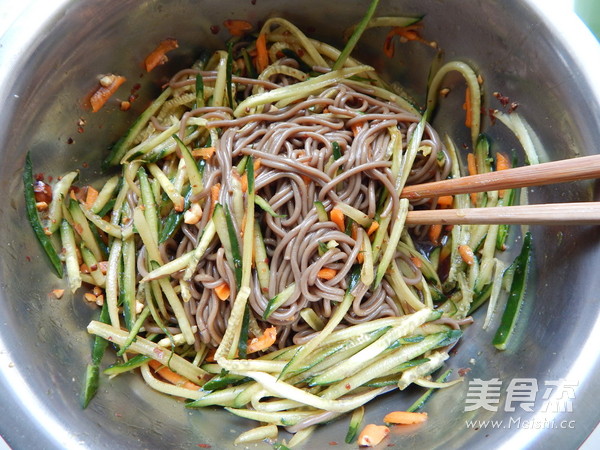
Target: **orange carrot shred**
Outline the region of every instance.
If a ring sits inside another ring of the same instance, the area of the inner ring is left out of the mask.
[[[88,186],[86,196],[85,205],[87,208],[91,208],[97,198],[99,194],[97,190],[90,186]]]
[[[151,368],[163,378],[167,381],[174,385],[182,387],[187,389],[194,390],[199,390],[201,387],[193,383],[184,377],[174,372],[170,369],[159,362],[155,360],[150,360],[148,364]]]
[[[432,244],[437,246],[440,242],[440,238],[442,230],[442,225],[440,224],[433,224],[435,225],[431,225],[429,229],[428,234],[429,239]]]
[[[229,33],[233,36],[242,36],[254,28],[250,22],[244,20],[228,19],[223,22],[223,25],[228,29]]]
[[[360,265],[361,264],[364,262],[364,255],[363,251],[360,251],[357,255],[357,261]]]
[[[367,232],[367,233],[369,236],[373,234],[379,228],[379,224],[377,221],[373,221],[370,226]]]
[[[263,334],[259,337],[254,338],[249,341],[247,347],[247,352],[248,354],[267,349],[275,343],[276,339],[276,327],[272,326],[264,330]]]
[[[459,245],[458,247],[458,251],[460,255],[463,260],[467,265],[471,265],[473,264],[475,260],[475,256],[472,249],[467,245]]]
[[[368,424],[363,429],[359,435],[357,442],[359,446],[373,447],[377,445],[385,438],[389,435],[390,431],[388,427],[382,425]]]
[[[338,272],[334,269],[328,268],[323,268],[317,273],[317,277],[326,280],[330,280],[334,278]]]
[[[394,36],[399,36],[401,41],[418,41],[432,47],[434,44],[424,39],[419,35],[418,30],[423,26],[420,24],[414,24],[404,27],[395,27],[390,30],[385,38],[383,52],[389,58],[393,58],[395,51],[395,49],[393,40]]]
[[[355,123],[357,124],[353,124],[351,127],[354,137],[357,137],[358,135],[361,131],[363,127],[363,124],[361,123]]]
[[[511,164],[507,156],[499,152],[497,152],[496,157],[497,157],[496,168],[497,171],[505,170],[511,168]],[[505,190],[500,190],[501,191],[498,191],[499,198],[503,198],[505,194]]]
[[[248,187],[248,182],[247,173],[245,173],[241,176],[240,180],[242,192],[246,192]]]
[[[383,422],[390,424],[403,424],[405,425],[422,423],[426,421],[428,417],[428,413],[422,413],[402,411],[396,411],[387,414],[384,418]]]
[[[264,71],[268,65],[269,61],[269,56],[267,51],[266,40],[266,35],[262,32],[258,37],[256,41],[257,59],[256,58],[257,63],[257,67],[260,72]]]
[[[342,211],[338,208],[334,208],[331,210],[330,215],[331,221],[333,221],[338,227],[341,231],[345,231],[344,219],[344,215]]]
[[[224,282],[218,286],[214,288],[214,290],[220,300],[226,300],[229,298],[230,294],[230,288],[228,284]]]
[[[101,86],[94,92],[90,98],[90,102],[93,112],[96,112],[100,110],[108,100],[126,80],[126,78],[118,75],[109,75],[102,78],[101,82]]]
[[[216,150],[215,147],[207,147],[203,148],[198,148],[193,150],[192,152],[192,156],[197,158],[201,157],[206,160],[210,159],[214,154]]]
[[[453,204],[454,199],[452,195],[448,195],[446,196],[442,196],[438,197],[438,201],[437,204],[438,208],[442,209],[447,208],[451,208]]]
[[[413,263],[417,268],[421,268],[423,264],[422,260],[420,258],[413,256],[410,258]]]
[[[145,59],[144,63],[147,72],[149,72],[159,65],[165,64],[168,60],[166,53],[177,48],[178,48],[178,40],[170,38],[162,41],[158,45]]]
[[[475,156],[472,152],[467,155],[467,163],[469,175],[476,175],[477,173],[477,169]],[[477,203],[477,194],[475,193],[471,193],[470,196],[472,203],[475,204]]]
[[[469,128],[473,127],[472,126],[472,116],[471,97],[471,93],[469,88],[467,87],[465,95],[465,103],[463,106],[463,110],[464,108],[466,112],[465,121],[465,126]]]

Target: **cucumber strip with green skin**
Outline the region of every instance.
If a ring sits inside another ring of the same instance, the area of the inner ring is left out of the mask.
[[[254,79],[258,77],[258,74],[257,74],[253,64],[252,63],[250,57],[246,48],[242,48],[241,51],[244,62],[245,68],[249,78],[250,78]],[[287,49],[283,49],[282,52],[283,52]]]
[[[91,400],[96,394],[99,384],[99,367],[108,344],[107,340],[99,336],[95,336],[91,354],[91,364],[88,364],[86,371],[85,381],[82,398],[82,407],[86,408]],[[102,307],[99,318],[99,321],[106,324],[109,323],[109,317],[108,308],[106,302]]]
[[[63,271],[62,262],[48,235],[46,235],[37,211],[34,189],[34,182],[32,164],[29,152],[27,153],[25,163],[23,174],[23,179],[25,202],[27,216],[31,226],[38,240],[57,274],[61,279],[63,276]]]
[[[113,146],[109,155],[102,164],[102,169],[105,170],[114,165],[117,165],[137,136],[150,119],[164,103],[171,94],[171,89],[167,88],[161,94],[139,117],[125,135]]]
[[[108,213],[112,211],[116,202],[116,198],[113,198],[109,200],[97,214],[101,217],[105,217]]]
[[[387,376],[396,373],[399,365],[405,362],[410,361],[439,346],[448,342],[448,332],[442,332],[429,335],[422,341],[418,343],[403,346],[396,350],[386,353],[362,366],[361,370],[350,376],[328,387],[320,395],[325,398],[338,398],[345,395],[376,378]]]
[[[329,221],[329,217],[325,208],[322,202],[318,201],[315,201],[314,203],[317,215],[320,222],[325,222]]]
[[[248,333],[249,322],[250,314],[249,306],[250,305],[246,304],[243,318],[241,326],[240,335],[238,342],[238,350],[239,358],[245,359],[247,355]]]
[[[380,0],[372,0],[372,1],[366,13],[354,30],[332,67],[332,70],[337,70],[342,68],[365,30],[376,11],[379,1]]]
[[[235,375],[227,374],[229,375],[215,377],[210,380],[203,386],[203,390],[208,391],[214,391],[221,390],[230,386],[236,386],[236,385],[252,381],[251,378],[239,375]]]
[[[223,206],[219,202],[215,206],[213,214],[213,219],[215,226],[215,228],[225,252],[226,259],[231,268],[234,269],[233,261],[232,246],[228,231],[227,222]]]
[[[233,52],[232,48],[234,43],[230,40],[227,44],[227,49],[226,72],[226,88],[229,108],[235,109],[234,108],[232,88],[232,80],[233,58]]]
[[[532,246],[531,241],[531,233],[527,232],[524,238],[521,252],[515,260],[514,274],[504,313],[503,314],[500,325],[493,340],[493,345],[500,350],[505,350],[509,340],[514,330],[523,302],[524,298]]]
[[[281,215],[276,213],[271,206],[265,199],[258,195],[255,195],[255,204],[270,215],[275,218],[284,218],[288,216],[286,215]]]
[[[126,340],[117,353],[117,356],[121,356],[125,353],[136,338],[137,335],[144,322],[150,313],[150,308],[144,308],[144,309],[137,319],[130,331],[128,336]]]
[[[431,396],[435,389],[429,389],[412,404],[407,410],[407,412],[414,412],[418,410],[423,407],[426,402]],[[434,381],[439,382],[445,382],[449,376],[452,372],[452,369],[449,369]]]
[[[317,376],[311,381],[310,386],[321,385],[334,383],[344,379],[359,370],[379,355],[384,352],[396,341],[404,336],[410,335],[416,328],[427,321],[431,314],[431,310],[425,308],[410,315],[403,316],[403,323],[393,328],[375,342],[354,355],[343,363],[323,372]]]
[[[204,84],[202,75],[199,72],[196,76],[195,82],[196,96],[196,103],[195,108],[200,108],[205,106],[204,95]]]
[[[136,284],[136,277],[137,273],[136,269],[137,259],[136,261],[135,241],[133,237],[132,237],[123,241],[122,254],[123,269],[122,286],[123,290],[122,297],[122,302],[125,314],[125,322],[128,329],[132,329],[133,323],[136,319],[136,300],[135,296]]]
[[[74,222],[72,226],[78,233],[85,244],[93,253],[95,258],[99,261],[103,261],[103,254],[91,229],[87,219],[82,211],[78,202],[71,200],[68,206],[68,210]]]
[[[298,63],[298,69],[308,74],[312,72],[314,72],[313,71],[312,67],[307,64],[300,58],[298,54],[291,49],[287,48],[284,48],[280,51],[287,57],[293,59]]]
[[[142,204],[144,205],[144,214],[152,232],[154,239],[158,241],[159,218],[155,200],[148,177],[147,173],[143,166],[138,169],[138,176],[140,187]]]
[[[291,297],[295,290],[296,286],[294,282],[293,282],[284,289],[284,290],[271,299],[269,301],[266,307],[262,317],[265,320],[267,320],[273,312],[274,312]]]
[[[475,296],[473,301],[467,314],[470,315],[474,312],[489,299],[492,291],[493,283],[490,283],[484,287],[481,291],[475,293]]]
[[[400,364],[396,369],[396,373],[382,377],[374,379],[369,382],[364,384],[363,386],[368,387],[375,387],[373,388],[397,385],[398,381],[398,373],[408,369],[425,363],[430,360],[427,358],[420,358],[422,359],[417,359]]]
[[[254,258],[257,275],[261,290],[264,293],[268,293],[270,276],[270,270],[269,261],[264,240],[258,221],[255,220],[253,232],[254,234]]]
[[[106,204],[111,200],[116,189],[118,188],[121,181],[119,176],[115,175],[108,180],[106,182],[101,189],[96,199],[90,208],[91,212],[100,215],[101,218],[104,215],[99,214],[105,207]]]
[[[299,369],[298,374],[290,378],[286,377],[286,382],[296,385],[300,383],[310,383],[314,377],[325,370],[342,363],[352,356],[371,344],[386,332],[388,331],[390,327],[386,327],[368,332],[362,335],[358,335],[350,339],[344,341],[340,341],[332,345],[327,346],[324,350],[319,350],[312,359]]]
[[[56,231],[60,226],[62,218],[62,206],[66,198],[68,198],[68,192],[71,185],[79,176],[79,171],[74,171],[65,175],[57,182],[53,188],[53,193],[52,200],[49,206],[48,213],[48,229],[52,232]]]
[[[229,240],[231,247],[231,251],[233,267],[237,286],[238,290],[241,286],[242,276],[242,260],[239,243],[236,231],[234,226],[232,217],[227,207],[225,207],[224,211],[227,229],[227,232],[229,236]]]
[[[105,220],[100,216],[94,213],[90,210],[84,205],[80,204],[81,211],[88,221],[96,227],[101,230],[105,233],[115,238],[120,239],[124,236],[120,227],[115,225]],[[94,236],[97,242],[100,240],[98,235],[94,232]],[[128,231],[131,233],[131,230]],[[93,234],[93,227],[92,232]]]
[[[352,444],[357,437],[359,432],[360,426],[363,420],[365,410],[364,405],[354,410],[350,419],[349,428],[345,437],[345,442],[348,444]]]
[[[332,153],[335,161],[341,158],[342,156],[339,143],[336,141],[335,140],[332,144]]]
[[[185,404],[185,408],[197,408],[214,405],[225,406],[232,406],[237,396],[247,388],[247,385],[240,385],[214,391],[196,401],[189,402]]]
[[[148,362],[151,358],[144,355],[138,354],[131,358],[126,362],[118,364],[113,364],[103,371],[104,374],[109,376],[113,375],[117,375],[123,373],[128,372]]]
[[[164,242],[174,235],[179,228],[183,220],[184,216],[184,212],[186,210],[189,208],[191,193],[192,193],[191,189],[188,185],[184,194],[184,211],[179,212],[178,212],[173,209],[170,211],[168,216],[163,220],[159,235],[159,244]]]
[[[186,170],[190,184],[192,193],[195,195],[200,193],[203,189],[202,174],[201,174],[196,162],[189,149],[177,135],[173,135],[173,137],[176,141],[185,161]]]
[[[73,293],[80,287],[82,282],[76,249],[75,236],[73,230],[67,221],[63,219],[61,224],[60,231],[61,240],[64,251],[68,279],[71,292]]]
[[[333,313],[324,329],[315,337],[297,351],[292,358],[281,371],[280,378],[287,372],[292,373],[296,372],[299,365],[330,335],[343,318],[348,311],[355,297],[349,292],[353,289],[349,287],[348,291]],[[359,279],[360,275],[360,270],[358,270],[358,274],[354,278]]]
[[[99,265],[98,267],[98,262],[92,253],[85,245],[82,241],[80,244],[80,252],[82,256],[83,262],[86,264],[90,271],[90,275],[92,276],[94,280],[96,285],[100,287],[104,287],[106,279],[104,275],[101,271]]]
[[[409,206],[409,203],[407,199],[401,199],[399,208],[389,238],[388,244],[382,256],[378,267],[374,284],[376,288],[380,283],[388,268],[401,236]]]
[[[510,229],[510,225],[506,224],[500,224],[499,226],[496,243],[496,248],[498,251],[502,251],[506,250],[506,243]],[[511,189],[505,191],[503,198],[499,199],[498,206],[510,206],[514,205],[516,197],[516,189]]]

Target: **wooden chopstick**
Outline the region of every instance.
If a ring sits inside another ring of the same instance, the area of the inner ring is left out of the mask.
[[[600,154],[591,156],[581,157],[504,170],[481,174],[405,187],[401,193],[401,198],[416,199],[448,195],[482,192],[542,185],[596,178],[600,177]]]
[[[481,208],[453,209],[409,211],[405,222],[412,225],[457,224],[526,224],[565,225],[600,224],[600,202],[579,202],[577,203],[560,203]]]

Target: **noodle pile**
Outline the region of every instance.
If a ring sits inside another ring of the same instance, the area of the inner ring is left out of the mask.
[[[412,102],[383,82],[371,67],[362,65],[333,47],[310,39],[284,18],[269,19],[258,34],[237,38],[208,59],[173,75],[166,88],[113,149],[105,164],[122,169],[98,191],[90,187],[74,189],[75,172],[66,175],[56,184],[46,219],[48,235],[60,229],[63,256],[72,292],[84,284],[93,288],[89,295],[103,308],[100,320],[91,322],[87,331],[97,336],[93,362],[88,369],[86,392],[95,393],[104,339],[114,344],[123,359],[105,371],[110,376],[139,368],[146,382],[155,390],[194,401],[188,407],[221,405],[237,415],[297,432],[311,433],[313,426],[354,410],[379,395],[415,383],[427,385],[430,375],[442,366],[473,309],[491,297],[496,302],[505,266],[494,257],[502,233],[499,226],[405,227],[408,210],[441,207],[441,199],[401,200],[402,187],[460,176],[459,157],[451,139],[442,140],[427,121],[431,110],[422,115]],[[445,73],[456,69],[466,79],[472,103],[468,111],[475,143],[479,132],[481,95],[476,75],[466,64],[454,62],[440,68],[429,94],[435,96]],[[498,206],[510,202],[508,190],[503,198],[496,192],[445,198],[445,207]],[[480,171],[492,170],[486,140],[478,140],[475,158]],[[381,22],[393,26],[393,17]]]

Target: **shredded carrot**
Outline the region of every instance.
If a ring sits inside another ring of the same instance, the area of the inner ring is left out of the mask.
[[[196,158],[200,157],[206,160],[210,159],[214,154],[216,150],[215,147],[207,147],[203,148],[198,148],[193,150],[192,152],[192,156]]]
[[[223,25],[228,29],[229,33],[233,36],[242,36],[253,28],[252,24],[247,21],[243,20],[228,19],[223,22]]]
[[[458,247],[458,251],[463,261],[469,265],[473,264],[475,260],[475,256],[472,249],[467,245],[459,245]]]
[[[388,427],[382,425],[368,424],[363,429],[359,435],[357,442],[359,446],[373,447],[377,445],[385,438],[389,435],[390,431]]]
[[[338,208],[333,208],[330,213],[330,219],[338,226],[341,231],[345,231],[344,219],[344,215],[342,211]]]
[[[364,262],[364,255],[363,251],[360,251],[357,255],[357,261],[360,265],[361,264]]]
[[[167,381],[174,385],[188,389],[193,390],[199,390],[201,387],[193,383],[186,378],[174,372],[170,369],[159,362],[155,360],[150,360],[148,364],[151,368],[163,378]]]
[[[100,80],[100,87],[90,96],[90,102],[93,112],[96,112],[100,110],[108,100],[126,80],[126,78],[118,75],[107,75]]]
[[[410,257],[410,258],[413,263],[417,268],[421,268],[423,264],[422,260],[419,258],[415,256]]]
[[[509,160],[507,156],[499,152],[497,152],[496,157],[497,158],[496,165],[496,170],[498,171],[505,170],[511,168],[511,165]],[[503,198],[505,194],[505,190],[499,190],[498,194],[500,198]]]
[[[261,159],[256,159],[254,162],[253,166],[255,177],[262,164]]]
[[[441,209],[447,208],[451,208],[453,204],[454,199],[453,196],[449,195],[447,196],[442,196],[438,197],[437,206]]]
[[[90,186],[88,186],[86,196],[85,205],[87,208],[91,208],[97,198],[99,194],[97,190]]]
[[[215,205],[217,204],[219,197],[221,186],[220,182],[214,185],[210,188],[211,205],[209,213],[209,216],[212,217],[212,213],[214,212]]]
[[[216,348],[209,348],[209,349],[205,358],[205,361],[208,362],[215,362],[215,358],[214,357],[216,352]]]
[[[471,93],[469,88],[467,87],[465,95],[465,103],[463,106],[463,110],[464,108],[466,112],[465,121],[465,126],[469,128],[473,127],[472,126],[472,118],[471,97]]]
[[[229,298],[230,294],[230,288],[228,284],[224,282],[218,286],[214,288],[214,290],[220,300],[226,300]]]
[[[373,221],[370,226],[367,232],[367,233],[369,236],[373,234],[379,228],[379,224],[377,221]]]
[[[354,137],[357,137],[358,135],[361,131],[363,127],[363,124],[361,123],[355,123],[357,124],[353,124],[351,127]]]
[[[256,41],[257,58],[256,56],[257,67],[260,72],[264,71],[268,65],[269,61],[269,56],[267,51],[266,40],[266,36],[264,33],[260,33]]]
[[[241,176],[240,180],[242,192],[246,192],[248,187],[248,180],[247,173],[245,173]]]
[[[467,155],[467,163],[469,175],[476,175],[477,173],[477,169],[475,156],[472,152]],[[471,193],[470,196],[472,203],[475,204],[477,203],[477,194],[475,193]]]
[[[426,421],[428,417],[428,413],[423,413],[400,411],[395,411],[387,414],[384,418],[383,422],[390,424],[405,424],[405,425],[422,423]]]
[[[327,268],[323,268],[317,273],[317,277],[326,280],[330,280],[334,278],[337,274],[337,272],[335,269]]]
[[[440,242],[440,238],[442,230],[442,225],[440,224],[433,224],[435,225],[431,225],[429,229],[428,234],[429,239],[432,244],[437,246]]]
[[[165,64],[168,60],[166,53],[179,47],[176,39],[169,38],[162,41],[158,45],[145,59],[144,63],[147,72],[149,72],[159,65]]]
[[[247,354],[253,353],[258,351],[265,350],[272,346],[276,340],[276,327],[272,326],[264,330],[263,334],[259,337],[254,338],[249,341],[247,347]]]
[[[401,41],[418,41],[432,47],[434,44],[424,39],[419,35],[418,30],[423,26],[420,24],[414,24],[404,27],[393,27],[388,33],[385,40],[383,49],[384,53],[388,58],[393,58],[395,51],[395,49],[393,40],[394,36],[399,36]]]

